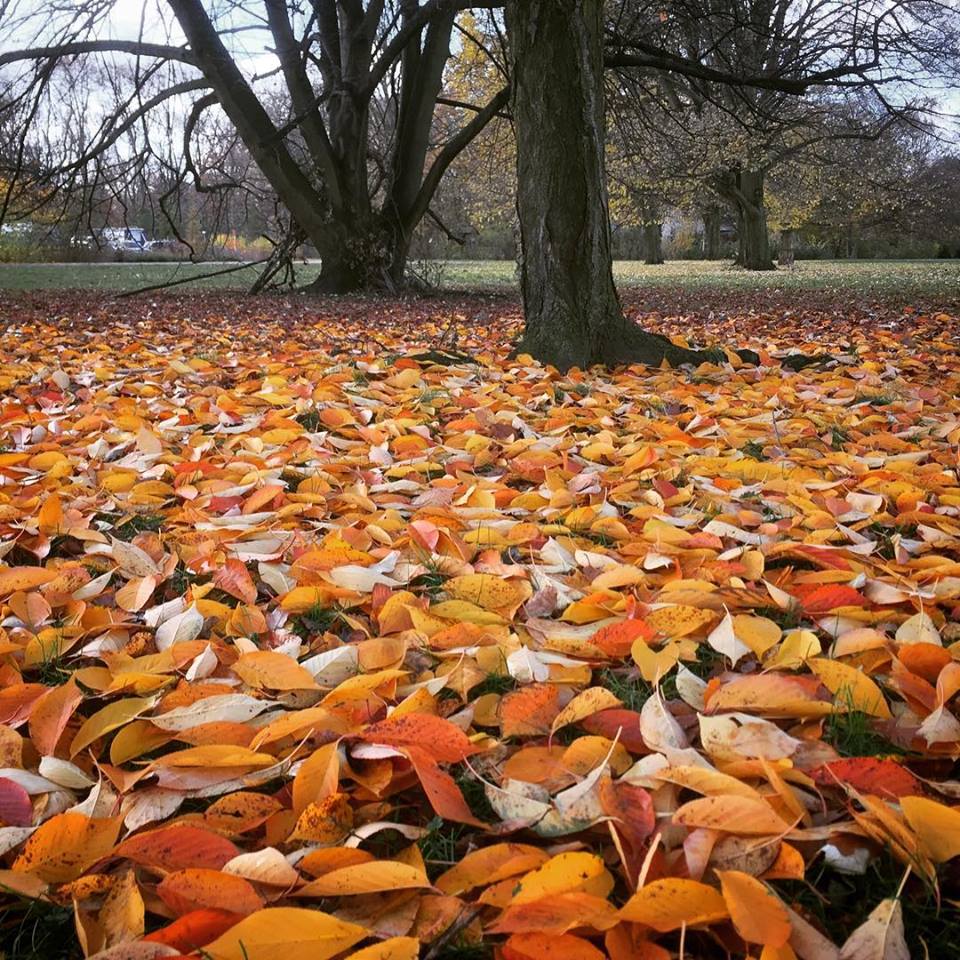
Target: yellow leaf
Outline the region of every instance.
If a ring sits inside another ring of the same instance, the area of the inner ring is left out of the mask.
[[[245,747],[223,744],[207,744],[167,754],[153,761],[150,768],[185,767],[256,767],[269,766],[276,762],[276,758],[268,754],[258,753]]]
[[[668,643],[659,651],[653,650],[644,638],[640,637],[632,643],[631,655],[645,681],[650,684],[655,684],[663,680],[678,662],[680,654],[680,645],[676,643]]]
[[[709,924],[726,919],[728,915],[727,905],[720,893],[714,887],[689,879],[670,878],[653,881],[642,888],[621,908],[620,919],[642,924],[660,932],[668,932],[682,927]]]
[[[425,873],[413,866],[395,861],[378,860],[368,863],[356,864],[336,869],[309,883],[297,891],[298,895],[323,897],[377,893],[391,890],[425,888],[431,885]]]
[[[293,782],[293,807],[298,818],[311,803],[321,801],[336,793],[339,785],[340,766],[337,740],[320,747],[300,765]]]
[[[657,779],[666,781],[707,796],[721,796],[728,795],[745,797],[757,800],[762,800],[761,794],[752,787],[730,775],[703,766],[674,766],[657,773]]]
[[[693,800],[683,805],[674,813],[673,822],[687,827],[713,829],[748,836],[779,835],[789,830],[789,825],[780,818],[766,801],[742,796],[722,795]]]
[[[309,690],[318,688],[317,683],[309,672],[290,656],[272,650],[259,650],[241,655],[232,668],[234,673],[252,687],[279,690]]]
[[[512,612],[529,597],[531,592],[528,584],[524,582],[522,587],[518,582],[487,574],[469,574],[452,578],[444,584],[444,591],[455,599],[464,600],[477,605],[485,610],[501,612],[506,611]]]
[[[602,687],[591,687],[576,695],[558,714],[551,725],[551,734],[563,727],[580,721],[603,710],[621,706],[622,701],[606,688]]]
[[[899,801],[905,818],[918,837],[922,851],[929,859],[936,863],[945,862],[960,854],[960,811],[935,801],[915,796],[904,796]]]
[[[502,625],[509,622],[503,617],[474,603],[464,600],[449,600],[432,605],[429,610],[430,614],[436,617],[459,622],[467,622],[479,625]],[[417,628],[424,632],[419,623],[417,623]],[[442,623],[442,628],[448,625]]]
[[[683,604],[676,604],[654,610],[645,617],[647,624],[657,632],[671,639],[686,636],[700,630],[714,619],[714,614],[710,611]]]
[[[153,698],[129,698],[112,703],[98,711],[86,720],[74,737],[70,747],[70,756],[72,757],[99,738],[131,721],[152,707],[155,702]]]
[[[48,882],[63,883],[76,879],[91,865],[109,854],[114,847],[121,823],[120,818],[92,819],[80,813],[66,812],[55,816],[43,823],[29,838],[13,866],[15,871],[33,874]]]
[[[513,904],[529,903],[553,895],[580,890],[604,897],[612,887],[612,878],[606,870],[601,857],[583,852],[568,852],[556,855],[540,867],[524,875],[516,886],[512,900]]]
[[[769,618],[741,614],[733,618],[735,634],[758,658],[762,658],[764,654],[780,640],[782,632],[778,624]]]
[[[595,591],[613,589],[625,586],[631,586],[641,583],[646,579],[643,571],[634,566],[623,564],[606,570],[591,581],[591,589]]]
[[[48,496],[38,514],[38,528],[45,534],[52,535],[62,532],[64,517],[61,497],[55,493]]]
[[[858,710],[883,719],[892,719],[892,714],[880,689],[875,682],[859,670],[839,661],[823,658],[814,658],[807,661],[809,666],[836,698],[840,707]]]
[[[420,941],[414,937],[392,937],[350,954],[350,960],[416,960],[420,951]]]
[[[54,580],[58,575],[56,571],[38,567],[14,567],[0,570],[0,596],[4,596],[14,592],[30,590]]]
[[[213,942],[204,947],[204,953],[215,960],[325,960],[347,950],[368,934],[363,927],[342,921],[323,912],[307,909],[276,907],[260,910],[246,917]]]
[[[818,656],[822,651],[821,644],[815,634],[808,630],[792,630],[785,638],[777,651],[765,660],[763,665],[765,669],[795,670],[801,667],[808,659]]]

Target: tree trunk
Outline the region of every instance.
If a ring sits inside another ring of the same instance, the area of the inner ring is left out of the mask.
[[[721,242],[720,229],[720,210],[716,207],[709,207],[703,212],[704,232],[704,260],[720,260],[720,246]]]
[[[367,289],[380,290],[393,290],[393,285],[390,274],[390,266],[393,249],[383,230],[369,223],[365,225],[353,226],[331,224],[327,234],[328,239],[321,250],[321,272],[317,279],[304,289],[307,293],[341,294]]]
[[[739,242],[738,263],[749,270],[773,270],[774,266],[770,253],[764,199],[764,175],[762,171],[741,169],[737,177],[737,197],[740,229],[738,238]]]
[[[645,263],[649,265],[656,265],[664,263],[664,259],[662,251],[662,223],[644,224],[643,231]]]
[[[780,231],[780,245],[779,249],[778,262],[781,267],[792,268],[794,264],[794,239],[795,231],[789,227]]]
[[[523,337],[516,350],[563,370],[600,363],[685,361],[701,359],[693,352],[680,350],[663,338],[645,333],[624,317],[613,280],[604,156],[605,134],[603,95],[603,0],[508,0],[506,13],[512,66],[512,112],[517,135],[518,210],[523,254],[521,284],[526,319]]]

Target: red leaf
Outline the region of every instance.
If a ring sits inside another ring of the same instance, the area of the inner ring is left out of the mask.
[[[646,755],[649,751],[640,733],[640,714],[632,710],[621,708],[612,708],[601,711],[583,719],[579,724],[589,733],[605,737],[611,740],[616,739],[619,732],[619,743],[632,753]]]
[[[176,825],[137,835],[122,842],[114,851],[114,856],[122,857],[137,863],[161,868],[170,871],[192,868],[220,869],[224,864],[241,852],[228,840],[209,830],[187,825]]]
[[[244,563],[236,559],[229,559],[223,566],[218,569],[214,577],[214,585],[225,592],[246,604],[254,604],[257,597],[257,588],[251,576]]]
[[[812,615],[827,613],[837,608],[850,606],[863,607],[867,606],[869,602],[861,593],[851,587],[840,585],[822,585],[807,592],[801,586],[794,591],[800,599],[805,612]]]
[[[629,656],[634,640],[641,637],[647,641],[655,635],[655,631],[643,620],[635,619],[629,619],[601,628],[591,639],[591,644],[604,651],[608,656],[617,658]]]
[[[26,827],[31,825],[33,817],[33,809],[30,797],[26,790],[14,781],[6,778],[0,778],[0,821],[10,826]]]
[[[397,717],[391,717],[368,726],[359,736],[363,741],[399,747],[414,746],[422,750],[438,762],[457,763],[474,753],[476,749],[462,730],[451,722],[435,715],[423,714],[408,714]]]
[[[215,909],[198,909],[185,914],[167,926],[144,937],[144,941],[168,945],[183,953],[194,951],[214,941],[243,918],[241,914]]]
[[[908,770],[894,760],[869,757],[857,757],[827,762],[811,771],[811,776],[820,787],[842,787],[847,784],[859,791],[877,795],[887,799],[897,799],[904,796],[922,796],[924,792],[920,781]]]
[[[431,805],[435,812],[444,819],[479,827],[485,826],[472,813],[455,781],[445,772],[440,769],[431,755],[423,748],[410,746],[405,749]]]

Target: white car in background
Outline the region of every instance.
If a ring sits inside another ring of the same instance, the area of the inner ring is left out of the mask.
[[[101,230],[100,237],[102,245],[118,251],[145,251],[150,249],[153,243],[143,228],[126,226],[124,227],[108,227]]]

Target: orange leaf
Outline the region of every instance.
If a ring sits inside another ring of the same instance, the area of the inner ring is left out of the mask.
[[[215,586],[246,604],[252,604],[256,602],[257,596],[257,588],[245,564],[234,558],[230,558],[217,570],[213,581]]]
[[[215,870],[195,868],[190,868],[167,874],[157,888],[157,893],[166,905],[177,914],[186,914],[198,908],[228,910],[241,915],[251,914],[263,907],[264,901],[249,882],[243,878]]]
[[[391,717],[368,726],[359,736],[363,741],[400,747],[415,746],[432,756],[435,761],[451,763],[460,762],[478,750],[460,728],[449,721],[431,714],[405,714]]]
[[[67,812],[55,816],[45,822],[29,837],[23,850],[14,863],[13,870],[33,874],[51,883],[62,883],[74,880],[98,860],[108,855],[113,848],[121,823],[120,819],[93,819],[78,813]]]
[[[513,935],[507,940],[502,949],[504,960],[556,960],[561,957],[565,960],[605,960],[605,954],[585,940],[569,934],[551,935],[544,933],[519,933]]]
[[[791,934],[791,925],[787,910],[778,898],[772,894],[762,882],[749,874],[734,870],[723,871],[717,870],[722,890],[735,929],[746,942],[779,947],[786,943]]]

